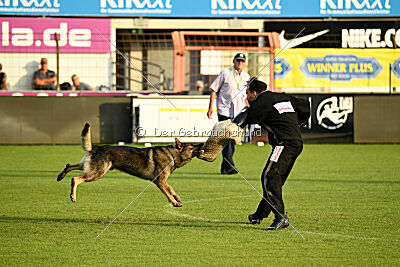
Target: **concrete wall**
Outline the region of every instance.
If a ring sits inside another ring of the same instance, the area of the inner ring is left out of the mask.
[[[132,138],[131,132],[132,126],[130,97],[8,97],[2,96],[0,100],[0,144],[80,144],[80,133],[86,121],[91,124],[92,143],[116,143],[120,141],[127,142],[131,142]]]
[[[121,141],[128,143],[132,142],[132,121],[131,98],[124,96],[115,97],[109,96],[86,96],[74,97],[68,96],[30,97],[0,96],[0,144],[79,144],[81,131],[85,122],[90,122],[93,143],[117,143]],[[400,143],[400,95],[388,96],[354,96],[354,143]]]
[[[400,95],[393,95],[391,96],[355,96],[354,107],[354,143],[400,143]]]

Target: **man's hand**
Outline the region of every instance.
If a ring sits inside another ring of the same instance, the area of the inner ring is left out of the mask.
[[[210,119],[212,119],[212,115],[213,111],[212,109],[209,109],[207,113],[207,117]]]
[[[213,107],[213,102],[215,101],[216,97],[216,92],[212,90],[211,89],[210,99],[207,115],[208,118],[211,119],[212,119]]]

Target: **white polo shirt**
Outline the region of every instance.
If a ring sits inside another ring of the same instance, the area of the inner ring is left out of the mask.
[[[218,114],[232,118],[238,114],[246,105],[246,85],[250,78],[249,74],[248,74],[242,70],[240,74],[233,67],[229,67],[221,71],[210,87],[210,89],[216,92],[217,96],[216,101]]]

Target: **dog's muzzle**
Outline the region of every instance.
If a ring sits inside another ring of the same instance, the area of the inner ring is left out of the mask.
[[[198,148],[198,149],[194,151],[193,156],[197,157],[198,156],[204,153],[204,150],[202,148]]]

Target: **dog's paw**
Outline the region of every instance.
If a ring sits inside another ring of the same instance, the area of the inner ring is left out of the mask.
[[[174,207],[182,207],[182,203],[178,202],[174,203],[172,203]]]
[[[61,181],[64,177],[64,176],[65,175],[59,174],[57,178],[57,181]]]
[[[75,203],[76,201],[75,196],[74,198],[71,194],[70,197],[71,201]]]
[[[182,202],[179,196],[177,195],[173,195],[174,198],[177,202],[182,203]]]

